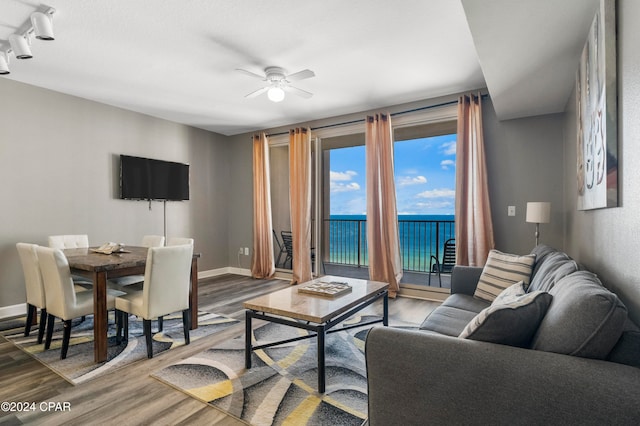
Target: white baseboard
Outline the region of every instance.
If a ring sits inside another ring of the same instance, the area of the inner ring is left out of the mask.
[[[233,274],[245,276],[251,276],[251,271],[248,269],[233,267],[225,267],[211,270],[203,271],[198,272],[198,279],[201,279],[213,277],[226,274]]]
[[[12,305],[13,306],[0,307],[0,319],[26,315],[26,303],[20,303],[22,304]]]

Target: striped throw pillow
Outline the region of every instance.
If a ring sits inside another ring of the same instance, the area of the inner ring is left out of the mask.
[[[521,255],[523,256],[504,253],[497,250],[491,250],[479,280],[474,296],[481,299],[491,302],[505,289],[520,281],[524,281],[524,287],[527,288],[529,284],[532,271],[535,261],[535,254]]]

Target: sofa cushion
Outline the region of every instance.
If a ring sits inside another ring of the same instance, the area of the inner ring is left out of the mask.
[[[474,318],[477,313],[448,306],[440,306],[433,311],[424,321],[420,326],[420,330],[426,331],[430,331],[449,336],[457,337],[471,320]]]
[[[464,338],[527,348],[551,301],[552,297],[549,293],[539,291],[526,293],[523,281],[519,282],[504,290],[489,307],[485,309],[472,319],[459,336],[460,338]]]
[[[506,288],[520,281],[524,282],[525,286],[528,286],[532,270],[536,257],[531,254],[522,256],[518,255],[503,253],[497,250],[491,250],[479,280],[474,296],[491,302]]]
[[[472,312],[476,314],[480,312],[491,304],[485,300],[476,298],[468,295],[462,294],[451,294],[440,306],[447,306],[463,310]]]
[[[621,337],[606,358],[609,361],[629,365],[636,367],[640,367],[640,329],[628,318],[627,318]]]
[[[608,355],[620,337],[627,317],[627,310],[617,296],[602,286],[596,275],[588,271],[579,271],[560,279],[550,291],[553,296],[553,300],[534,337],[532,344],[533,349],[590,358],[603,359]]]
[[[543,291],[548,292],[559,280],[568,275],[579,270],[577,263],[566,254],[562,252],[556,251],[546,255],[541,263],[536,257],[536,270],[532,278],[528,291]]]
[[[545,259],[548,255],[560,251],[545,244],[538,244],[530,253],[536,256],[536,261],[533,269],[532,276],[532,281],[536,274],[538,270],[544,263]]]

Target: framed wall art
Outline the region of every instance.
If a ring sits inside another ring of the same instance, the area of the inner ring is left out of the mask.
[[[577,106],[577,210],[586,210],[618,206],[618,170],[617,125],[616,38],[615,0],[601,0],[593,21],[582,53],[576,80]]]

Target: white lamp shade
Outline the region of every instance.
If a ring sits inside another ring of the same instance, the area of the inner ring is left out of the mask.
[[[32,58],[32,54],[28,43],[25,37],[21,35],[13,34],[9,36],[9,41],[15,55],[16,59],[27,59]]]
[[[274,102],[279,102],[283,100],[285,96],[285,94],[284,90],[279,87],[273,87],[268,90],[268,91],[267,95],[270,100]]]
[[[37,39],[44,40],[54,40],[53,28],[52,23],[52,18],[51,16],[41,12],[36,12],[31,15],[31,22],[33,26],[35,35]]]
[[[526,222],[535,223],[550,223],[550,202],[528,202],[527,205],[526,218]]]

